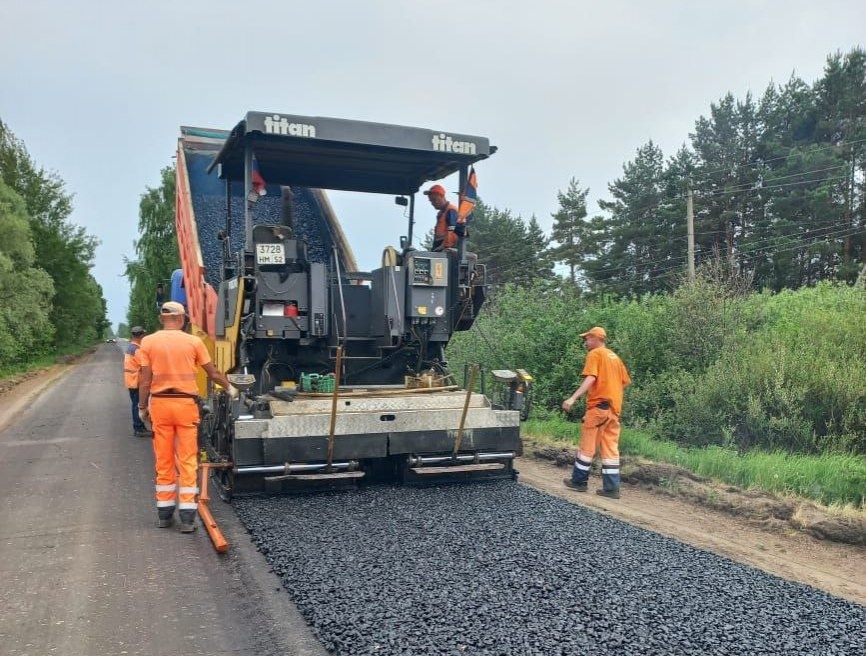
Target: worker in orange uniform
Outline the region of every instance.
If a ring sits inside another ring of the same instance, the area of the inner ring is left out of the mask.
[[[446,192],[443,186],[438,184],[431,186],[428,190],[423,192],[428,198],[432,206],[438,211],[434,231],[432,251],[441,251],[447,248],[456,248],[459,240],[463,235],[463,228],[457,223],[458,213],[457,208],[446,200]]]
[[[190,533],[195,530],[195,517],[197,509],[197,428],[199,421],[196,378],[197,367],[202,366],[210,379],[221,385],[233,400],[239,392],[230,384],[225,375],[215,368],[204,344],[199,338],[184,332],[185,308],[179,303],[170,301],[161,304],[159,318],[163,329],[144,338],[138,351],[141,363],[139,411],[143,420],[152,422],[154,434],[153,442],[156,473],[156,497],[159,528],[166,528],[172,526],[175,507],[179,510],[181,532]]]
[[[141,366],[137,352],[145,333],[144,327],[136,326],[131,329],[131,337],[130,342],[124,354],[124,383],[130,395],[133,430],[135,437],[150,437],[151,433],[140,418],[138,409],[139,403],[139,378]]]
[[[620,498],[620,465],[618,445],[621,427],[619,418],[622,410],[623,391],[631,382],[627,369],[618,355],[606,347],[607,334],[603,327],[594,327],[581,335],[588,352],[582,373],[584,380],[574,394],[562,403],[562,408],[569,413],[575,402],[585,393],[589,393],[582,425],[582,433],[571,478],[564,480],[565,486],[586,493],[592,461],[599,446],[601,451],[603,488],[596,491],[599,495],[616,499]]]

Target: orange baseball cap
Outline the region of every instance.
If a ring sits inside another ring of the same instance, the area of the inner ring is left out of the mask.
[[[437,184],[432,186],[427,190],[422,193],[425,195],[438,194],[444,196],[446,195],[446,189],[441,185]]]
[[[595,337],[606,340],[607,336],[605,329],[601,327],[597,326],[579,335],[583,338],[590,336]]]

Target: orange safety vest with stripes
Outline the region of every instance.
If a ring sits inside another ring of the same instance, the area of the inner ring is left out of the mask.
[[[444,247],[449,248],[453,246],[457,241],[458,237],[457,228],[457,219],[458,215],[457,208],[451,203],[438,212],[436,225],[434,229],[434,241],[442,241]]]
[[[139,376],[141,365],[137,353],[139,345],[131,342],[124,353],[124,383],[127,389],[137,389],[139,385]]]
[[[171,390],[193,395],[198,393],[196,378],[198,367],[211,363],[210,356],[203,342],[199,338],[179,330],[161,330],[144,338],[139,349],[139,358],[142,366],[150,368],[152,372],[151,395]]]

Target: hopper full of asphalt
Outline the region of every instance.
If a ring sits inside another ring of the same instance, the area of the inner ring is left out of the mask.
[[[510,481],[438,488],[372,487],[353,492],[301,497],[250,497],[234,501],[240,518],[321,642],[335,654],[482,654],[489,655],[622,654],[866,654],[866,608],[688,546]]]
[[[226,203],[224,182],[219,179],[215,172],[208,174],[207,169],[214,156],[214,152],[189,150],[185,154],[198,236],[205,272],[205,280],[216,289],[220,282],[222,258],[222,244],[217,235],[226,228]],[[293,187],[293,228],[295,235],[307,242],[307,256],[309,261],[330,264],[333,241],[322,210],[313,193],[307,188]],[[261,197],[251,208],[252,222],[256,225],[276,224],[282,220],[282,201],[279,185],[266,185],[267,194]],[[244,198],[242,185],[235,183],[231,197],[232,221],[231,241],[233,254],[243,248],[245,232],[244,217]]]

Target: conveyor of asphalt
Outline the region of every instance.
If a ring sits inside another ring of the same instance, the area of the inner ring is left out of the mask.
[[[657,653],[672,654],[866,654],[866,608],[799,584],[792,583],[518,484],[502,482],[437,488],[373,487],[353,492],[305,497],[250,497],[235,500],[235,508],[259,547],[323,645],[336,654],[463,654],[516,655]]]

